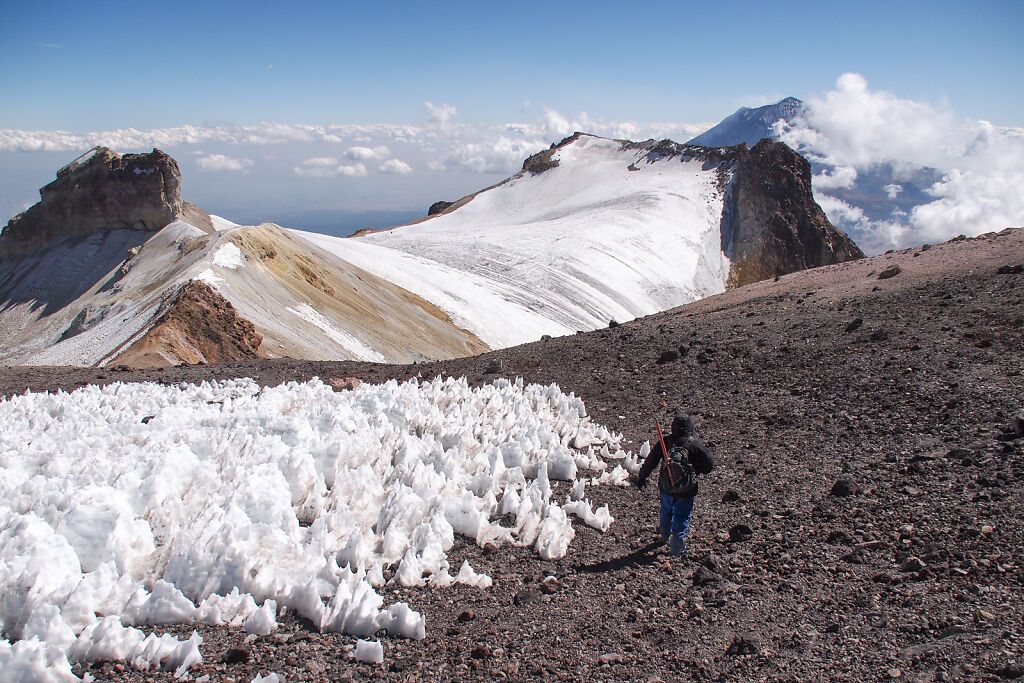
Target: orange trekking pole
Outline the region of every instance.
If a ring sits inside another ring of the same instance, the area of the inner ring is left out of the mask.
[[[656,423],[656,427],[660,443],[663,450],[663,456],[673,490],[676,485],[673,477],[670,463],[668,457],[667,449],[665,443],[661,427],[660,422]]]

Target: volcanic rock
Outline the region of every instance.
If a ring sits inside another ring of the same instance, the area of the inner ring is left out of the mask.
[[[837,480],[830,491],[830,496],[841,497],[847,497],[857,494],[860,490],[859,486],[850,478],[845,477]]]
[[[431,216],[443,212],[443,211],[453,205],[453,202],[441,200],[434,203],[430,206],[426,215]]]
[[[81,237],[98,230],[130,229],[151,232],[157,231],[187,212],[199,227],[211,227],[209,216],[182,200],[180,196],[181,175],[176,160],[156,148],[151,153],[120,155],[105,147],[97,147],[57,171],[57,179],[40,189],[40,202],[10,220],[0,236],[0,258],[17,256],[61,237]]]
[[[763,139],[748,151],[739,151],[735,179],[727,192],[721,239],[724,253],[732,262],[728,285],[736,287],[800,270],[862,258],[864,254],[846,234],[832,226],[812,196],[810,165],[804,158],[784,144],[770,139]]]
[[[211,363],[262,357],[259,348],[263,340],[251,322],[239,316],[233,305],[208,285],[200,281],[193,280],[186,283],[168,305],[166,311],[144,335],[116,357],[113,362],[138,367],[157,367],[184,361],[190,363]]]

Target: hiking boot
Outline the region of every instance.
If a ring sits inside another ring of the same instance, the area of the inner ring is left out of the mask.
[[[659,527],[659,531],[660,535],[662,541],[667,543],[670,541],[671,535],[670,530],[663,527]]]
[[[686,545],[685,542],[680,540],[676,537],[672,537],[669,542],[669,551],[671,556],[681,556],[685,550]]]

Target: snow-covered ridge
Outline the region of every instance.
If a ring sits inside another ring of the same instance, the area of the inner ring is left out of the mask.
[[[470,330],[494,348],[536,340],[544,334],[559,335],[606,326],[609,320],[629,320],[724,291],[730,264],[722,253],[720,228],[724,191],[717,168],[695,158],[655,159],[646,148],[581,134],[552,152],[557,165],[541,173],[524,172],[472,199],[455,210],[412,225],[350,239],[303,233],[304,238],[371,272],[387,278],[437,304],[460,326]]]
[[[225,623],[263,634],[275,628],[279,609],[294,610],[324,630],[369,636],[380,629],[403,637],[423,638],[425,618],[404,602],[386,606],[376,589],[387,584],[445,586],[457,581],[486,588],[493,579],[465,563],[454,573],[447,557],[457,532],[481,544],[530,546],[544,558],[564,557],[574,536],[570,514],[603,531],[613,522],[607,506],[595,511],[584,495],[588,483],[622,483],[639,462],[620,448],[620,436],[591,421],[581,400],[558,389],[503,380],[472,390],[464,380],[440,380],[365,386],[339,394],[319,381],[262,389],[249,379],[174,388],[152,384],[90,386],[69,394],[29,394],[0,401],[0,609],[0,669],[37,679],[70,680],[70,662],[119,659],[141,668],[162,666],[183,673],[201,658],[199,636],[185,641],[145,634],[135,626],[171,623]],[[552,480],[573,482],[557,496]],[[508,513],[516,520],[508,527],[494,520]]]

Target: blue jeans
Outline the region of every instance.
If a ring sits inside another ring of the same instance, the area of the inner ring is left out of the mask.
[[[660,531],[663,539],[669,541],[671,554],[681,554],[685,548],[690,519],[694,503],[694,497],[675,497],[661,492]]]

